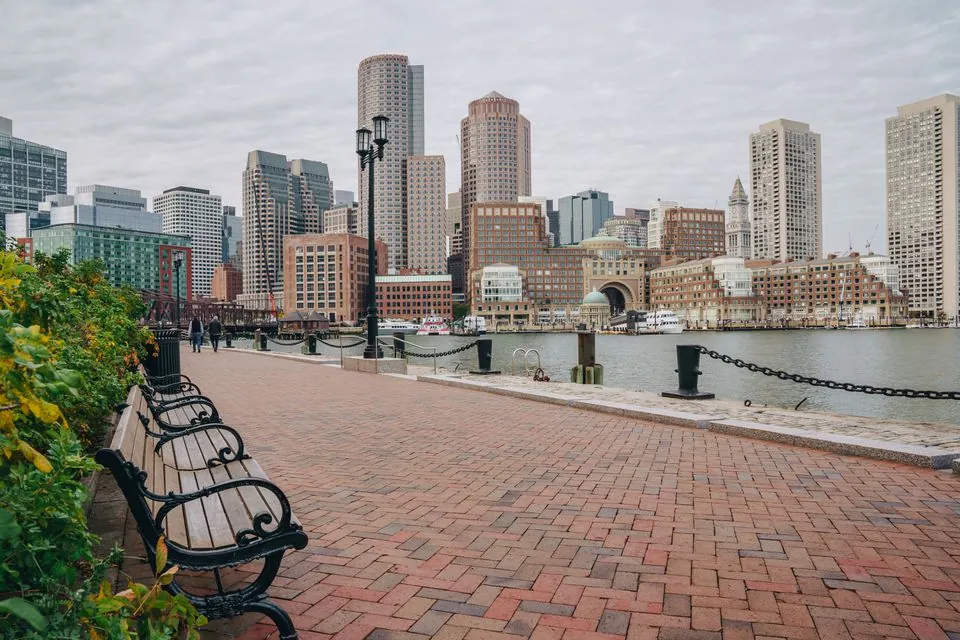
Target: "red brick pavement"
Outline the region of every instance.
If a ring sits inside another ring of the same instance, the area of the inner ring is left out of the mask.
[[[456,389],[235,352],[183,354],[184,369],[216,403],[227,422],[243,431],[250,451],[288,495],[311,540],[307,549],[289,556],[271,593],[293,616],[303,639],[444,639],[531,638],[535,640],[818,638],[960,638],[960,481],[948,474]],[[254,640],[276,636],[274,628],[252,617],[237,637]]]

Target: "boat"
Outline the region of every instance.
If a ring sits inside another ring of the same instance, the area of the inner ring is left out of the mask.
[[[401,319],[383,319],[378,322],[378,333],[397,333],[412,334],[417,333],[421,326],[416,323]]]
[[[468,335],[482,335],[486,334],[486,325],[485,318],[481,316],[467,316],[463,319],[462,324],[464,333]]]
[[[435,316],[431,316],[426,318],[425,318],[417,331],[417,336],[432,335],[450,335],[450,329],[443,318]]]
[[[657,310],[648,314],[646,320],[646,328],[654,332],[665,334],[681,334],[684,330],[684,326],[676,314],[669,310]]]
[[[869,325],[861,318],[857,317],[847,323],[844,328],[848,330],[863,330],[870,329]]]

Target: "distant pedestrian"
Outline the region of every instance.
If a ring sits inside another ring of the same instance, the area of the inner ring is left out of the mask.
[[[190,326],[191,343],[193,348],[193,352],[199,353],[201,349],[204,329],[202,322],[198,316],[194,315],[191,321]]]
[[[208,330],[211,344],[214,352],[218,352],[218,344],[223,331],[222,329],[222,325],[217,316],[215,314],[208,326]]]

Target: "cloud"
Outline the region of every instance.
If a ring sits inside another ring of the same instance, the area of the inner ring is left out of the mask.
[[[426,152],[446,155],[449,191],[459,187],[458,130],[469,101],[494,90],[520,100],[523,113],[533,122],[534,194],[555,199],[593,186],[610,192],[618,207],[643,206],[661,196],[695,206],[724,206],[736,175],[747,177],[747,136],[762,123],[780,117],[808,122],[823,138],[825,248],[863,244],[876,223],[884,223],[884,121],[899,105],[958,89],[960,7],[940,0],[765,3],[754,1],[659,3],[490,0],[482,3],[374,0],[264,3],[251,0],[147,3],[94,0],[84,2],[0,0],[0,11],[9,27],[0,43],[0,113],[15,120],[15,134],[68,151],[70,185],[98,182],[141,189],[148,198],[176,184],[194,184],[222,195],[225,203],[240,205],[240,185],[247,152],[256,148],[327,162],[337,189],[355,189],[356,67],[363,56],[400,51],[426,68]]]

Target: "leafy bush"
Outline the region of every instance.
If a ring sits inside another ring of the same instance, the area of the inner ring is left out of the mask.
[[[160,573],[166,562],[165,550],[153,586],[131,584],[127,590],[113,595],[104,579],[109,568],[120,560],[119,549],[106,558],[95,558],[93,550],[97,538],[87,529],[84,508],[89,493],[81,480],[98,467],[88,453],[102,445],[106,418],[140,377],[135,368],[151,334],[138,324],[144,305],[134,290],[112,287],[103,279],[103,264],[95,261],[71,267],[66,252],[50,257],[37,255],[35,268],[9,252],[0,252],[0,509],[0,638],[155,638],[198,637],[196,628],[207,622],[183,596],[174,597],[160,588],[171,581],[176,568]]]

